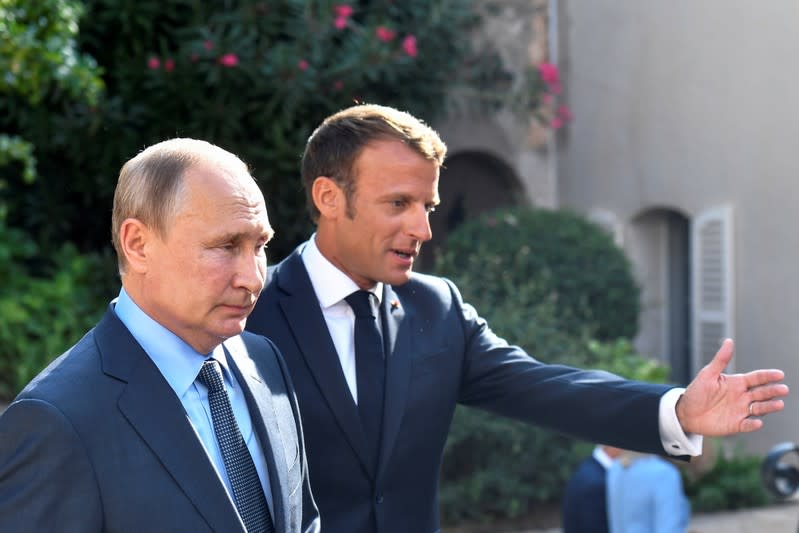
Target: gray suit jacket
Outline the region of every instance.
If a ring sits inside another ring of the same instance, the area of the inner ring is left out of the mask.
[[[25,388],[0,418],[0,531],[117,532],[243,532],[244,528],[234,506],[173,390],[110,307],[98,325],[73,347],[55,361]],[[295,394],[282,358],[269,340],[247,333],[224,342],[234,372],[244,391],[255,428],[266,455],[272,494],[276,532],[319,532],[319,518],[310,490],[303,440]],[[241,368],[254,368],[244,362],[249,356],[255,363],[256,372],[241,373]]]
[[[470,405],[592,441],[663,454],[657,415],[661,396],[669,387],[627,381],[610,374],[541,363],[495,335],[470,305],[464,303],[454,284],[441,278],[416,274],[404,286],[385,286],[381,310],[387,358],[384,413],[379,464],[376,470],[371,464],[363,430],[332,341],[299,252],[295,252],[273,269],[267,285],[246,325],[248,330],[272,338],[285,358],[295,384],[304,420],[312,486],[326,533],[428,533],[439,530],[437,494],[442,455],[456,404]]]

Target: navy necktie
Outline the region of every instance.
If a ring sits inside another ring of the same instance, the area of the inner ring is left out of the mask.
[[[217,361],[209,358],[203,365],[197,379],[208,388],[208,398],[210,406],[213,426],[233,492],[236,506],[248,533],[274,533],[274,527],[266,499],[253,461],[234,416],[228,395],[224,385],[221,370]]]
[[[380,445],[385,383],[385,361],[382,338],[378,329],[375,315],[369,300],[371,292],[360,290],[349,295],[345,299],[352,309],[355,315],[354,341],[356,362],[358,408],[372,458],[374,467],[377,466]]]

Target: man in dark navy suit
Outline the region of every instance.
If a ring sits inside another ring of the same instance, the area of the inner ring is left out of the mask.
[[[285,364],[272,342],[242,330],[263,286],[266,272],[264,245],[273,237],[262,194],[242,161],[219,147],[193,139],[174,139],[153,145],[126,163],[121,171],[114,199],[112,235],[118,257],[123,289],[96,327],[29,384],[0,417],[0,531],[119,532],[319,532],[319,516],[310,493],[304,445],[295,395]]]
[[[608,533],[608,527],[606,487],[607,470],[623,450],[609,446],[596,446],[591,455],[580,462],[568,482],[562,499],[562,517],[563,533]]]
[[[732,341],[726,341],[714,359],[685,390],[623,380],[610,374],[544,364],[496,336],[449,280],[411,272],[422,244],[431,238],[429,215],[439,202],[438,177],[447,149],[435,132],[413,116],[384,106],[357,105],[328,117],[310,137],[302,161],[302,179],[317,232],[273,270],[246,328],[271,338],[283,353],[295,384],[305,426],[312,485],[326,533],[429,533],[439,530],[437,489],[443,451],[456,403],[462,403],[589,440],[654,453],[680,455],[699,454],[699,434],[718,435],[759,429],[763,422],[755,417],[782,409],[787,389],[778,370],[724,376],[720,374],[733,355]]]

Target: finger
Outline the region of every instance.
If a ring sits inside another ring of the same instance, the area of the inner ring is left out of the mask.
[[[770,383],[772,384],[763,385],[750,389],[750,395],[751,401],[763,401],[786,396],[789,394],[789,388],[787,385],[780,383]]]
[[[750,403],[749,415],[757,417],[764,416],[784,409],[784,402],[781,400],[768,400],[766,401],[758,401]]]
[[[763,425],[763,421],[758,418],[746,418],[742,420],[739,426],[739,431],[742,433],[746,433],[756,431],[760,429]]]
[[[762,385],[779,381],[784,380],[784,372],[778,369],[760,369],[762,370],[757,370],[744,374],[744,381],[747,387],[751,389]]]
[[[734,352],[734,342],[730,339],[725,339],[720,348],[711,361],[707,364],[705,368],[713,373],[713,374],[718,375],[722,373],[731,360]]]

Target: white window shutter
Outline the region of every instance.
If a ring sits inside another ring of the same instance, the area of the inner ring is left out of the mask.
[[[694,374],[710,361],[717,351],[723,339],[734,336],[734,282],[733,214],[731,206],[712,208],[694,218],[691,229],[692,283],[692,371]]]

